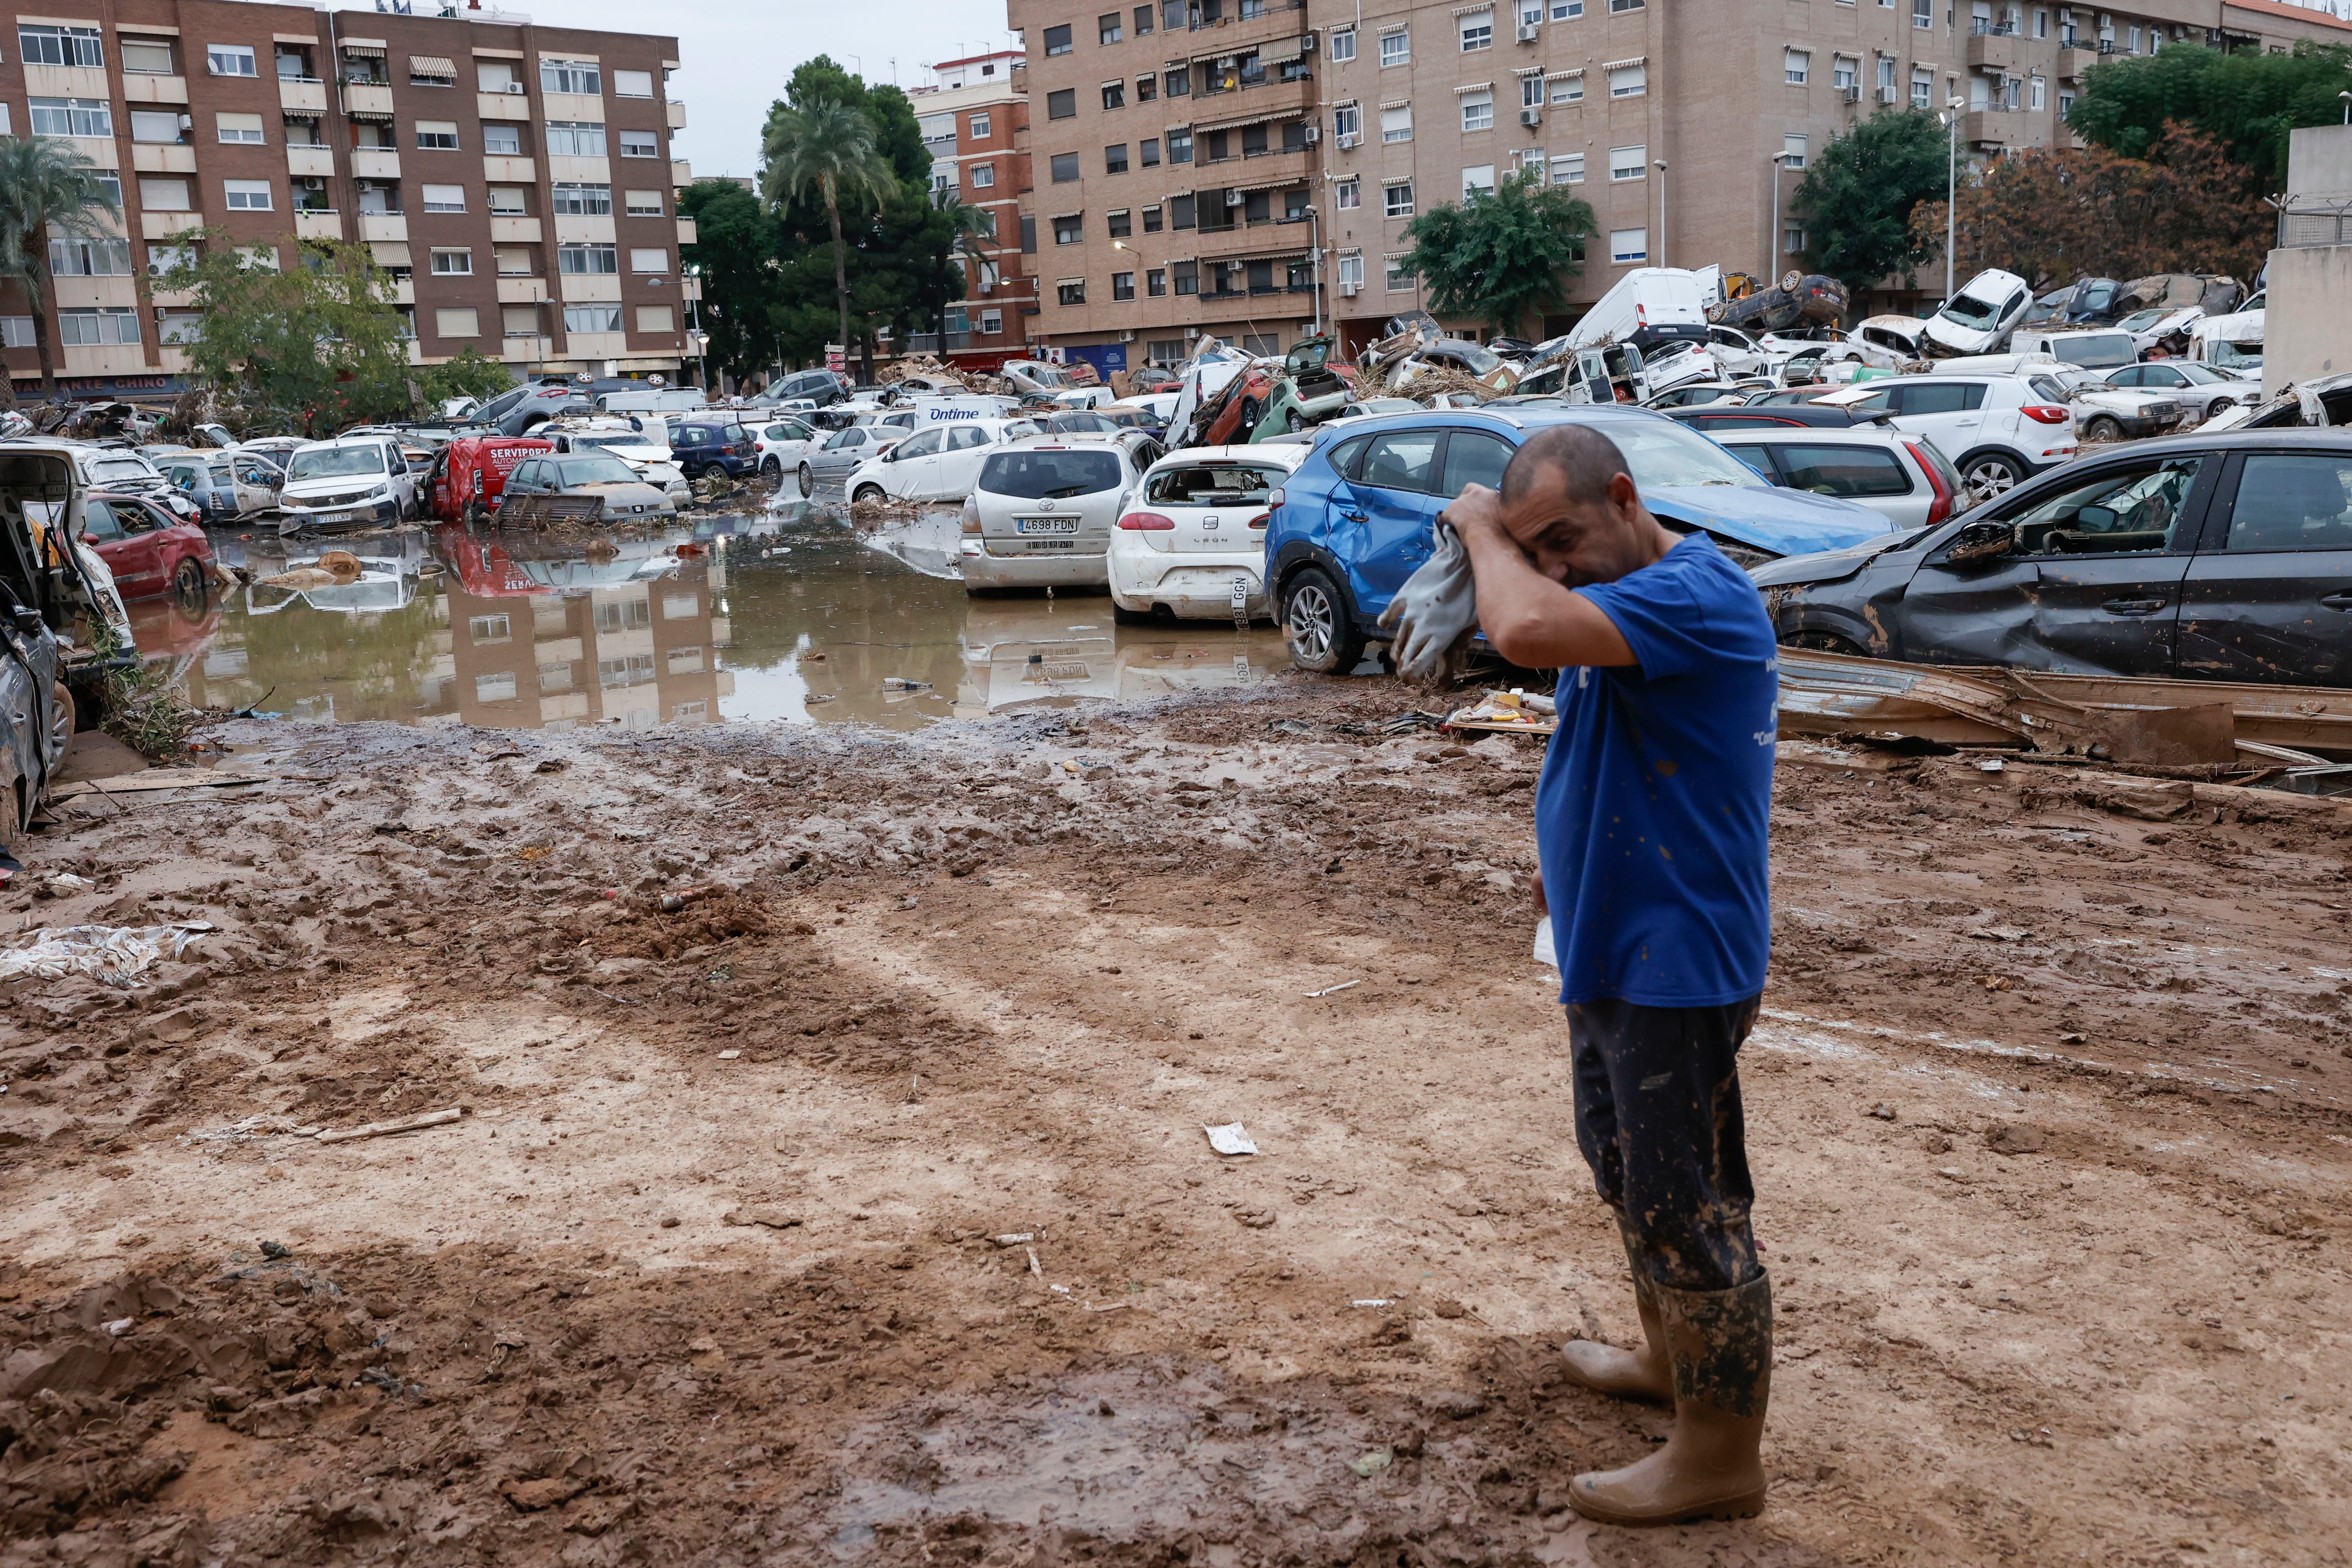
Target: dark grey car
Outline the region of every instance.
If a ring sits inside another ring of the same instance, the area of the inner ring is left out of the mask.
[[[2119,452],[2062,465],[1951,521],[1838,552],[1787,558],[1754,568],[1751,577],[1772,603],[1781,643],[1931,664],[1985,664],[2028,669],[2338,687],[2352,685],[2352,428],[2291,431],[2236,431],[2143,442]]]

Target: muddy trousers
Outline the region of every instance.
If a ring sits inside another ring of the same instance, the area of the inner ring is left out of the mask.
[[[1569,1006],[1578,1141],[1602,1198],[1617,1215],[1637,1295],[1660,1323],[1673,1366],[1676,1398],[1742,1416],[1762,1416],[1769,1398],[1772,1321],[1769,1280],[1759,1259],[1749,1217],[1754,1194],[1747,1163],[1736,1055],[1758,1016],[1758,999],[1717,1007],[1650,1008],[1612,997]]]

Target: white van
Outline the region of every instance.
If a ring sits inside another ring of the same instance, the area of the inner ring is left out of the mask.
[[[1682,268],[1645,268],[1632,269],[1580,318],[1567,335],[1570,349],[1585,349],[1608,342],[1632,344],[1646,358],[1657,357],[1664,344],[1686,341],[1706,349],[1709,340],[1706,306],[1707,294],[1698,272]]]
[[[2263,360],[2265,312],[2262,295],[2256,296],[2253,307],[2230,315],[2206,317],[2191,328],[2187,359],[2213,368],[2251,378],[2261,376]]]
[[[395,436],[363,435],[304,444],[291,452],[279,498],[281,532],[388,527],[416,515],[418,509],[415,485]]]
[[[1988,269],[1973,277],[1927,321],[1922,331],[1929,353],[1949,356],[1999,353],[2034,300],[2024,279],[2000,269]]]
[[[609,392],[595,397],[595,406],[600,413],[617,415],[689,411],[708,406],[707,395],[698,389],[688,386]]]
[[[2091,371],[2106,371],[2137,363],[2139,353],[2131,334],[2116,328],[2088,330],[2021,331],[2011,336],[2011,352],[2023,355],[2046,355],[2059,363]]]

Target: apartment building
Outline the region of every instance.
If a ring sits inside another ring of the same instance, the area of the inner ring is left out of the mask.
[[[992,371],[1007,359],[1023,357],[1038,314],[1035,282],[1025,263],[1021,203],[1033,183],[1026,141],[1028,120],[1024,55],[1015,49],[965,57],[934,64],[931,82],[908,90],[925,143],[931,153],[934,193],[954,193],[964,202],[989,213],[995,223],[992,238],[966,244],[964,297],[948,308],[943,334],[918,334],[908,346],[935,353],[974,371]]]
[[[72,391],[91,395],[176,389],[192,302],[152,286],[185,253],[192,232],[209,228],[266,265],[296,266],[303,239],[363,241],[393,276],[415,363],[439,363],[468,347],[522,370],[677,374],[690,357],[685,315],[697,283],[680,277],[677,247],[694,237],[674,205],[689,171],[669,158],[670,134],[685,119],[662,89],[679,63],[674,38],[544,27],[491,10],[427,17],[220,0],[60,0],[39,16],[18,16],[13,52],[0,33],[0,133],[61,136],[106,173],[123,201],[120,237],[89,244],[53,243],[52,344]],[[0,351],[20,385],[38,378],[27,303],[15,293],[0,302]]]
[[[1524,331],[1559,332],[1632,267],[1709,265],[1775,277],[1799,263],[1805,234],[1790,199],[1821,146],[1882,106],[1959,104],[1961,155],[1979,160],[2006,148],[2070,144],[2063,121],[2090,65],[2189,41],[2235,49],[2284,49],[2301,38],[2352,42],[2352,26],[2324,11],[2263,0],[2140,0],[2130,12],[2026,0],[1171,0],[1109,12],[1061,0],[1009,0],[1028,56],[1037,187],[1025,211],[1039,229],[1040,340],[1097,361],[1130,352],[1169,362],[1200,331],[1272,350],[1287,346],[1322,318],[1352,352],[1398,310],[1428,308],[1425,286],[1402,265],[1413,216],[1525,172],[1588,200],[1596,218],[1562,310]],[[1914,305],[1922,292],[1885,291],[1856,302],[1867,310]]]

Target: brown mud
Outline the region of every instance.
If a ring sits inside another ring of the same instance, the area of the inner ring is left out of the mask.
[[[2343,1563],[2352,1538],[2345,1218],[2351,834],[2334,805],[2280,796],[2165,804],[1969,765],[1786,747],[1775,811],[1775,968],[1745,1072],[1749,1138],[1780,1325],[1762,1518],[1643,1534],[1594,1529],[1562,1508],[1570,1475],[1645,1453],[1665,1417],[1565,1386],[1552,1348],[1570,1334],[1633,1331],[1621,1250],[1572,1143],[1559,1012],[1528,950],[1532,742],[1379,732],[1420,699],[1386,682],[1284,679],[1246,690],[949,723],[913,734],[745,724],[646,735],[243,723],[215,732],[275,783],[91,803],[26,847],[35,876],[75,869],[97,888],[4,906],[16,926],[207,920],[220,929],[137,990],[21,980],[0,991],[0,1563]],[[456,1106],[460,1121],[330,1145],[306,1134]],[[1222,1160],[1201,1129],[1240,1121],[1263,1152]]]

